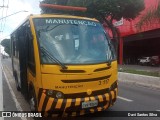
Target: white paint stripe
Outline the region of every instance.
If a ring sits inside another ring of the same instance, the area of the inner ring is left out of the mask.
[[[0,97],[1,95],[0,100],[0,111],[3,111],[3,87],[2,74],[2,70],[1,65],[2,67],[1,62],[1,54],[0,57]],[[0,117],[0,120],[4,120],[4,118]]]
[[[159,112],[160,112],[160,110],[155,110]]]
[[[134,101],[123,97],[118,96],[117,98],[128,102],[131,102]]]
[[[6,81],[8,85],[10,92],[14,101],[16,105],[17,110],[19,111],[23,111],[18,101],[19,100],[17,100],[12,88],[11,87],[8,79],[3,69],[3,66],[2,68],[3,72],[6,79]],[[24,117],[21,117],[21,120],[28,120]]]

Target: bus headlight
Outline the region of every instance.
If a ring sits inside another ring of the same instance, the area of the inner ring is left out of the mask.
[[[56,95],[57,100],[58,99],[63,98],[63,96],[62,92],[57,92]]]
[[[54,92],[53,90],[48,90],[47,93],[48,96],[52,96]]]
[[[49,97],[55,98],[59,99],[64,98],[64,94],[62,92],[50,89],[46,90],[46,95]]]

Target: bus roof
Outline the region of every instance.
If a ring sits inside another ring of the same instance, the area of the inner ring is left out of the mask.
[[[31,15],[28,17],[35,18],[41,18],[45,17],[43,18],[48,17],[48,18],[51,17],[55,17],[62,18],[66,18],[79,19],[85,19],[86,20],[99,21],[94,18],[92,18],[77,16],[70,15],[56,14],[39,14],[37,15]]]
[[[51,17],[56,18],[67,18],[78,19],[89,20],[93,21],[98,22],[98,20],[94,18],[83,17],[79,16],[68,15],[58,14],[33,14],[29,15],[16,29],[10,34],[13,34],[20,26],[24,24],[27,20],[35,18],[53,18]]]

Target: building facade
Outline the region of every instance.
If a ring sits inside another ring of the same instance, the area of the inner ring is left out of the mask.
[[[133,20],[131,21],[123,20],[123,25],[119,26],[118,27],[118,28],[120,31],[121,38],[119,42],[119,64],[137,64],[138,61],[137,60],[142,57],[157,56],[157,55],[160,56],[160,20],[154,20],[154,19],[148,24],[144,24],[141,28],[141,29],[137,27],[138,22],[142,19],[142,15],[143,17],[147,12],[149,10],[157,9],[156,8],[160,0],[144,0],[145,2],[145,10],[141,12],[139,16]]]

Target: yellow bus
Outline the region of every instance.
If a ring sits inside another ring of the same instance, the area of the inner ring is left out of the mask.
[[[117,87],[117,62],[114,50],[108,35],[105,32],[103,27],[98,20],[91,18],[67,15],[58,15],[43,14],[39,15],[30,15],[11,35],[12,56],[12,60],[13,74],[15,78],[17,90],[21,91],[25,98],[28,99],[30,105],[31,111],[37,111],[42,112],[44,116],[50,115],[53,116],[63,115],[64,116],[74,116],[83,115],[88,113],[92,113],[105,110],[114,104],[116,100],[118,88]]]

